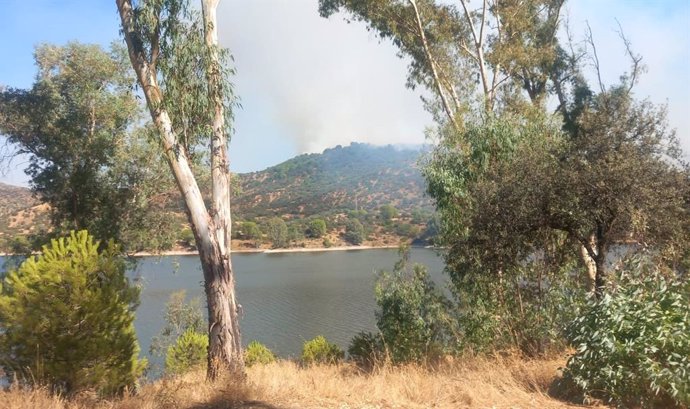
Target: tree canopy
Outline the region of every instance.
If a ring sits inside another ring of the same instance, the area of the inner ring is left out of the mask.
[[[133,387],[146,366],[146,361],[138,358],[139,349],[134,328],[134,311],[139,301],[139,290],[130,284],[125,275],[125,264],[117,245],[112,240],[99,251],[99,243],[85,231],[71,232],[70,236],[52,240],[51,244],[44,247],[41,255],[27,259],[17,270],[10,272],[0,285],[0,362],[6,371],[22,379],[44,382],[63,392],[70,393],[94,389],[100,393],[111,394]]]
[[[123,48],[114,44],[108,52],[98,46],[73,42],[63,46],[44,44],[36,48],[35,56],[38,72],[35,83],[27,90],[10,88],[0,92],[0,130],[19,153],[29,154],[30,162],[26,171],[31,177],[31,187],[42,201],[49,204],[55,233],[60,234],[73,229],[87,229],[97,237],[113,238],[127,244],[127,249],[135,250],[145,246],[156,249],[172,246],[168,219],[156,212],[158,208],[148,200],[169,186],[169,179],[159,171],[160,162],[151,158],[152,147],[147,141],[149,130],[140,126],[140,106],[133,92],[134,77],[126,62]]]

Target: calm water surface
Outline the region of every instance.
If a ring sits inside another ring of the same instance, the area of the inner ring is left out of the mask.
[[[298,356],[304,341],[321,334],[345,350],[350,340],[358,331],[375,331],[375,304],[373,288],[377,270],[391,270],[399,257],[395,249],[294,253],[235,253],[232,257],[236,278],[237,299],[244,309],[240,324],[244,344],[257,339],[282,357]],[[204,306],[203,280],[198,256],[141,257],[136,268],[127,274],[142,287],[139,307],[136,312],[135,324],[143,356],[147,355],[152,337],[159,333],[164,324],[165,305],[174,291],[185,290],[188,298],[201,297]],[[431,249],[413,248],[411,252],[411,262],[426,265],[433,279],[439,283],[445,282],[442,259]],[[161,363],[160,359],[154,358],[151,363],[158,367]],[[4,260],[0,256],[0,269]]]
[[[360,331],[375,329],[373,286],[377,271],[383,269],[390,270],[398,258],[397,250],[392,249],[363,250],[301,253],[235,253],[232,257],[236,278],[238,302],[244,307],[240,326],[244,345],[253,340],[259,340],[281,356],[299,355],[303,341],[321,334],[345,349],[353,335]],[[140,260],[136,269],[129,274],[142,286],[141,303],[138,309],[135,323],[143,353],[147,352],[152,337],[160,331],[163,325],[165,306],[171,293],[185,289],[188,297],[203,297],[203,278],[197,256],[161,257],[147,257]],[[426,265],[435,281],[442,282],[443,262],[432,249],[412,249],[411,256],[412,262]]]

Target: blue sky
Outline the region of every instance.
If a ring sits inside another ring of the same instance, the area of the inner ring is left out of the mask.
[[[395,49],[389,44],[382,44],[359,24],[347,24],[337,15],[326,21],[318,16],[316,0],[222,0],[219,10],[220,41],[234,53],[238,74],[235,81],[243,108],[237,112],[234,135],[231,145],[231,169],[240,172],[260,170],[303,152],[317,152],[331,146],[357,141],[379,144],[396,143],[424,143],[424,128],[432,122],[422,108],[418,93],[405,89],[406,63],[395,56]],[[643,54],[648,70],[637,88],[637,96],[650,98],[654,103],[669,103],[669,122],[677,131],[685,151],[690,153],[690,0],[570,0],[568,7],[570,25],[576,37],[581,37],[587,19],[592,27],[604,70],[604,81],[612,83],[628,66],[616,33],[618,18],[637,53]],[[113,0],[0,0],[0,84],[20,88],[30,87],[34,79],[33,45],[46,42],[63,44],[71,40],[106,45],[119,37],[118,18]],[[22,172],[26,162],[20,158],[0,177],[0,182],[25,185],[28,179]]]

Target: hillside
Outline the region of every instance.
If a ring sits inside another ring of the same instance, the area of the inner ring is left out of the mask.
[[[0,242],[3,238],[29,234],[35,232],[37,227],[48,224],[48,207],[33,197],[31,191],[26,188],[0,183]]]
[[[343,236],[348,218],[356,217],[366,228],[365,245],[396,245],[400,238],[411,239],[421,235],[433,209],[432,202],[424,194],[425,184],[417,164],[421,150],[401,149],[392,146],[380,147],[354,143],[346,147],[338,146],[318,154],[303,154],[277,165],[261,171],[237,175],[240,188],[232,203],[234,219],[239,223],[245,221],[256,222],[266,234],[266,222],[271,218],[278,217],[288,222],[292,232],[287,244],[276,247],[322,247],[322,239],[309,241],[305,234],[307,220],[319,217],[328,223],[327,237],[332,245],[346,245]],[[0,183],[0,244],[18,236],[24,236],[47,228],[49,207],[33,197],[29,189]],[[390,219],[384,224],[378,219],[378,209],[384,205],[392,205],[399,211],[393,224]],[[240,243],[242,247],[266,247],[268,236],[260,239],[252,238],[250,243]],[[181,221],[180,247],[189,246],[189,233],[184,234],[185,226]],[[184,220],[182,209],[176,210],[180,201],[173,201],[166,207],[178,213],[177,220]],[[235,237],[241,240],[247,237]]]
[[[234,199],[235,212],[247,218],[279,215],[297,217],[305,217],[338,210],[374,210],[389,203],[405,213],[417,208],[432,209],[431,201],[424,196],[425,183],[416,163],[420,155],[420,150],[399,149],[392,146],[380,147],[355,143],[347,147],[338,146],[318,154],[304,154],[262,171],[239,175],[242,191],[240,196]]]

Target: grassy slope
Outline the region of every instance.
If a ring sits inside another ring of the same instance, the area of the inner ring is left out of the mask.
[[[579,406],[552,398],[547,394],[557,376],[559,366],[564,364],[563,359],[526,361],[515,358],[473,359],[449,363],[435,370],[429,370],[414,366],[381,369],[370,374],[362,374],[348,364],[302,368],[292,362],[280,361],[274,364],[248,368],[248,383],[242,386],[226,380],[211,384],[204,383],[204,372],[194,372],[178,378],[163,380],[142,387],[139,394],[115,400],[99,400],[86,393],[70,400],[52,396],[44,389],[0,391],[0,408],[15,409],[75,409],[98,408],[118,409],[141,408],[147,409],[170,408],[208,409],[213,408],[279,409],[296,408],[384,409],[401,408],[417,409],[430,408],[574,408]]]

